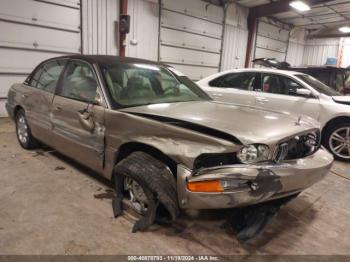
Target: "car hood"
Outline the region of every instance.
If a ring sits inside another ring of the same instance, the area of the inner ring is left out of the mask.
[[[332,97],[335,102],[343,104],[350,105],[350,96],[334,96]]]
[[[189,124],[189,128],[195,131],[201,132],[201,127],[205,130],[209,129],[218,131],[236,138],[243,144],[256,143],[263,143],[270,144],[295,134],[318,127],[308,121],[298,121],[298,118],[279,113],[260,109],[248,106],[235,105],[222,103],[215,101],[200,101],[198,102],[192,102],[170,103],[147,105],[123,109],[121,111],[134,114],[163,122],[174,123],[170,120],[178,120],[183,121],[181,126],[185,123],[189,123],[196,127],[194,130]]]

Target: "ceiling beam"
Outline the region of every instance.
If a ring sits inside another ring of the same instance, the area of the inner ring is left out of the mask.
[[[308,36],[308,39],[312,39],[327,38],[337,38],[346,37],[350,37],[350,33],[346,33],[348,34],[313,34]]]
[[[294,10],[293,8],[289,6],[289,3],[293,0],[280,0],[282,1],[273,2],[266,4],[254,7],[249,9],[249,19],[256,19],[261,17],[270,16],[275,14],[289,11]],[[309,0],[304,2],[308,3],[311,6],[315,5],[322,4],[333,1],[335,0]]]

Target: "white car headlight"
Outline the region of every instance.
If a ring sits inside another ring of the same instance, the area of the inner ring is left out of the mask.
[[[270,151],[268,146],[267,145],[259,144],[252,144],[254,145],[249,145],[245,146],[237,153],[237,157],[240,161],[241,162],[245,164],[249,164],[268,160],[269,158]]]

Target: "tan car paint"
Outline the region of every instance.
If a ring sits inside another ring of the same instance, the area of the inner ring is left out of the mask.
[[[22,84],[13,86],[9,92],[7,107],[9,113],[12,118],[18,105],[24,108],[31,128],[35,137],[75,160],[95,170],[107,178],[111,178],[119,151],[122,147],[131,143],[143,144],[155,148],[174,161],[177,165],[178,198],[181,207],[201,208],[232,207],[268,200],[272,197],[278,197],[297,193],[323,178],[330,168],[333,161],[332,156],[323,149],[311,156],[279,164],[271,163],[263,163],[259,165],[235,164],[228,166],[217,166],[218,173],[213,175],[212,168],[203,170],[204,174],[193,170],[194,160],[203,153],[236,153],[244,144],[255,143],[265,143],[269,145],[272,153],[277,144],[285,139],[317,130],[314,125],[274,112],[248,107],[218,103],[212,101],[190,102],[134,107],[121,110],[113,110],[108,107],[108,101],[104,101],[104,106],[89,104],[66,98],[45,93]],[[232,191],[224,192],[225,196],[229,201],[221,202],[223,194],[215,195],[207,193],[201,194],[189,192],[186,188],[186,181],[193,179],[204,179],[206,174],[212,177],[225,173],[230,180],[235,181],[243,171],[254,175],[244,182],[251,180],[258,181],[271,180],[275,186],[270,186],[266,183],[256,190],[248,187],[243,195],[238,196],[239,191]],[[191,122],[197,125],[214,129],[237,138],[237,143],[198,131],[185,128],[149,118],[151,116],[160,116],[180,121]],[[43,120],[50,122],[42,126]],[[52,98],[53,104],[48,103]]]

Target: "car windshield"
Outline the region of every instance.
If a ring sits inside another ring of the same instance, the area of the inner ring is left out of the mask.
[[[326,85],[315,78],[309,75],[303,74],[298,74],[300,75],[296,75],[296,77],[303,81],[312,87],[319,92],[326,95],[331,96],[341,96],[342,94]]]
[[[119,107],[129,107],[161,103],[168,103],[196,101],[210,100],[210,97],[195,84],[185,76],[174,69],[152,64],[128,63],[119,63],[121,64],[104,65],[100,65],[111,97],[114,103]]]

